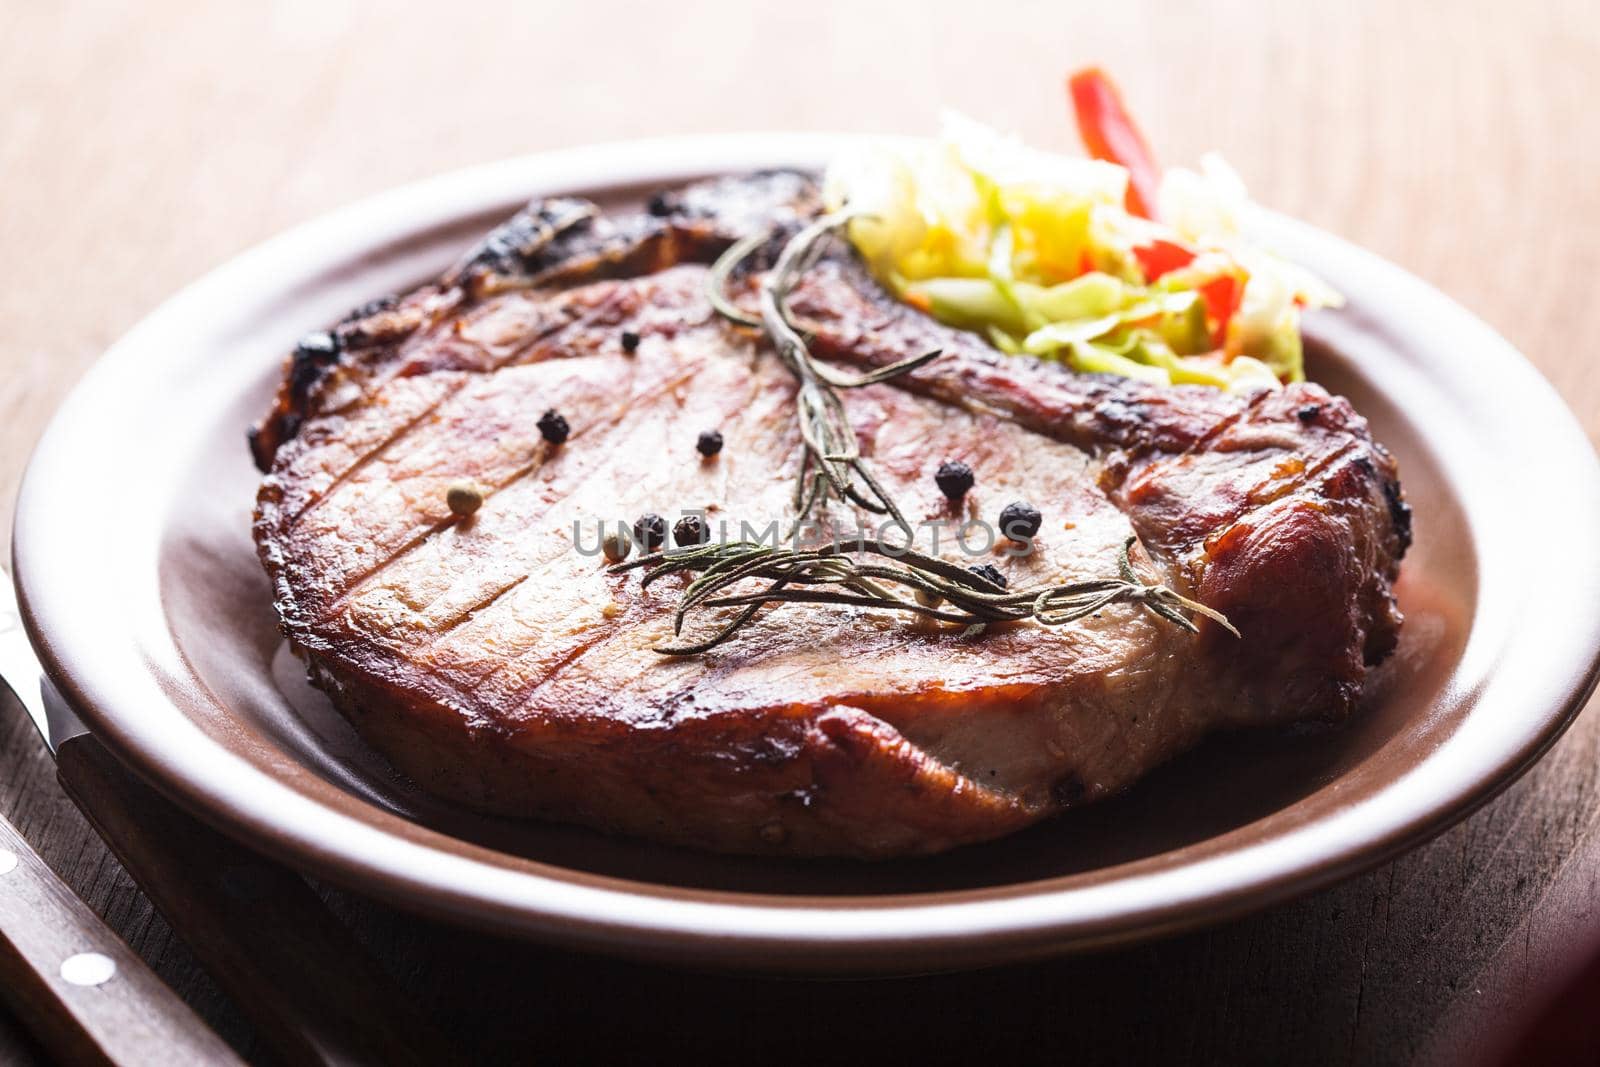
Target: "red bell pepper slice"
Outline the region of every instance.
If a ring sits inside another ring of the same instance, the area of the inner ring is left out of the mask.
[[[1079,131],[1087,150],[1092,157],[1121,165],[1129,172],[1129,183],[1125,200],[1127,210],[1136,215],[1155,220],[1160,178],[1160,172],[1147,144],[1130,117],[1115,85],[1102,70],[1092,67],[1077,71],[1067,80]]]
[[[1179,243],[1157,238],[1146,245],[1136,246],[1131,249],[1133,255],[1140,265],[1147,282],[1153,282],[1169,272],[1188,266],[1196,257],[1194,252]]]
[[[1215,324],[1213,328],[1213,344],[1220,348],[1224,345],[1230,320],[1237,311],[1241,301],[1244,287],[1241,278],[1233,274],[1224,274],[1198,288],[1198,292],[1205,303],[1209,319]]]

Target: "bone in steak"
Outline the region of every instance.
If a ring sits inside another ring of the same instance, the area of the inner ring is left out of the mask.
[[[1244,634],[1238,641],[1206,621],[1194,636],[1127,603],[1058,629],[1024,622],[965,637],[959,628],[847,607],[782,605],[765,611],[733,640],[697,658],[662,657],[681,583],[673,577],[641,592],[638,573],[609,575],[594,524],[703,509],[712,526],[787,518],[799,449],[792,377],[760,338],[715,316],[703,295],[708,263],[735,239],[763,226],[789,232],[819,209],[810,179],[775,173],[695,184],[616,217],[568,197],[534,202],[435,284],[365,307],[291,356],[274,406],[251,436],[263,480],[254,529],[285,633],[314,678],[369,741],[421,786],[484,811],[559,820],[729,852],[886,856],[930,852],[998,836],[1117,791],[1216,728],[1344,717],[1356,705],[1366,670],[1392,650],[1401,619],[1390,592],[1410,531],[1395,464],[1348,402],[1308,383],[1241,397],[1197,387],[1156,387],[1005,355],[892,299],[844,252],[819,262],[793,299],[821,358],[864,370],[938,347],[945,355],[906,377],[843,395],[863,452],[911,520],[947,519],[944,556],[997,565],[1014,587],[1105,577],[1130,533],[1139,572],[1223,612]],[[947,532],[971,517],[992,523],[1011,500],[1031,501],[1044,516],[1031,556],[963,557]],[[959,502],[945,499],[933,477],[945,459],[968,463],[976,482]],[[446,490],[465,478],[483,487],[483,505],[467,520],[451,515]],[[537,424],[552,409],[570,425],[565,443],[545,441]],[[698,435],[717,428],[725,444],[714,458],[697,452]],[[574,522],[592,543],[577,551]]]

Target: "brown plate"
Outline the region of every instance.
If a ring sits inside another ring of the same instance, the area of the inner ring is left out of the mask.
[[[1444,296],[1381,260],[1296,222],[1264,217],[1261,237],[1345,291],[1350,307],[1307,320],[1311,376],[1351,398],[1398,457],[1419,533],[1398,590],[1408,618],[1399,653],[1374,679],[1364,711],[1343,727],[1220,736],[1119,798],[992,844],[927,859],[881,863],[778,861],[707,856],[559,827],[467,815],[418,793],[363,747],[284,653],[248,529],[257,477],[246,456],[242,429],[265,405],[293,340],[365,300],[433,276],[485,230],[534,194],[583,193],[614,204],[687,178],[775,165],[818,166],[840,140],[818,136],[769,135],[632,143],[516,160],[407,187],[312,222],[229,263],[173,298],[116,345],[68,399],[38,447],[20,497],[13,559],[30,632],[54,678],[98,736],[176,801],[242,840],[312,873],[408,907],[517,935],[643,957],[781,971],[897,970],[978,965],[1153,935],[1263,906],[1355,872],[1443,830],[1514,779],[1554,741],[1593,687],[1600,640],[1600,556],[1584,550],[1545,560],[1536,548],[1600,544],[1600,470],[1586,438],[1553,391],[1505,341]]]

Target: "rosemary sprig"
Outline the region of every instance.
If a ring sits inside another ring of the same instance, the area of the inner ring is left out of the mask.
[[[813,358],[806,338],[795,325],[787,307],[787,297],[823,251],[823,240],[853,217],[849,212],[826,215],[805,227],[786,243],[775,265],[758,286],[758,315],[753,315],[736,306],[727,295],[727,283],[736,267],[771,238],[771,232],[754,233],[735,243],[714,264],[707,278],[708,298],[715,311],[736,324],[763,330],[799,383],[796,402],[804,453],[797,477],[794,499],[795,533],[820,501],[831,495],[874,514],[887,515],[911,540],[915,531],[860,454],[858,441],[837,391],[880,383],[928,363],[940,355],[939,349],[857,376],[845,375]]]
[[[698,609],[738,608],[742,610],[702,641],[656,648],[662,654],[684,656],[705,652],[731,638],[765,606],[786,603],[830,604],[902,611],[979,630],[990,623],[1032,620],[1046,626],[1062,626],[1118,603],[1138,604],[1155,615],[1190,632],[1199,632],[1191,614],[1210,618],[1236,637],[1240,634],[1224,615],[1161,584],[1146,584],[1134,572],[1129,554],[1135,538],[1126,539],[1119,554],[1118,576],[1009,592],[955,563],[864,536],[846,543],[834,542],[811,548],[786,548],[747,542],[724,543],[649,555],[610,568],[613,575],[644,567],[643,587],[675,573],[695,573],[682,596],[674,616],[674,634],[681,637],[687,617]],[[754,579],[766,584],[742,591],[733,588]]]
[[[1195,633],[1199,630],[1191,615],[1207,616],[1238,638],[1239,633],[1222,613],[1181,595],[1163,584],[1145,584],[1133,571],[1129,553],[1136,538],[1130,537],[1121,548],[1117,576],[1012,592],[955,563],[913,550],[914,530],[860,455],[859,444],[837,391],[879,383],[922,366],[941,354],[937,350],[858,376],[845,375],[813,358],[806,337],[791,316],[786,302],[803,275],[817,262],[828,236],[853,218],[847,211],[821,217],[791,238],[758,286],[758,313],[748,312],[729,299],[728,282],[737,267],[772,239],[772,232],[753,233],[730,246],[708,274],[707,297],[718,314],[738,325],[763,331],[799,383],[796,405],[804,451],[794,492],[795,525],[786,540],[792,541],[815,506],[829,496],[890,518],[908,537],[904,546],[866,537],[806,549],[737,541],[655,553],[609,568],[614,575],[643,567],[645,587],[671,574],[693,573],[674,614],[674,635],[681,637],[688,617],[700,609],[741,609],[703,640],[656,648],[661,654],[685,656],[704,652],[730,639],[766,606],[789,603],[829,604],[902,611],[980,631],[991,623],[1032,620],[1046,626],[1062,626],[1118,603],[1138,604],[1160,618]]]

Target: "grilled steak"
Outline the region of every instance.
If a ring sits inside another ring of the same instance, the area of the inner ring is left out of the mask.
[[[1198,387],[1161,388],[1004,355],[889,298],[847,253],[822,260],[792,299],[821,358],[864,370],[938,347],[945,355],[903,378],[843,394],[864,454],[911,519],[944,521],[942,556],[995,565],[1015,587],[1107,576],[1129,534],[1138,572],[1227,614],[1242,640],[1207,622],[1195,636],[1130,603],[1055,629],[1024,621],[971,636],[959,627],[847,606],[773,606],[730,641],[698,657],[664,658],[680,578],[641,589],[638,574],[609,575],[596,524],[703,510],[714,531],[787,519],[800,453],[792,376],[760,338],[715,316],[704,297],[707,264],[733,240],[757,228],[792,229],[818,210],[812,182],[794,173],[707,182],[654,198],[645,212],[608,218],[583,200],[535,202],[433,285],[369,306],[300,346],[251,445],[264,471],[254,532],[286,634],[318,683],[369,740],[422,786],[484,811],[549,818],[730,852],[881,856],[927,852],[990,838],[1119,790],[1215,728],[1343,717],[1355,706],[1366,670],[1393,649],[1400,619],[1389,590],[1410,535],[1394,462],[1348,403],[1308,383],[1242,398]],[[968,557],[953,534],[968,519],[991,523],[1011,500],[1032,501],[1044,517],[1031,554]],[[976,484],[958,504],[945,500],[932,475],[947,458],[967,462]],[[463,478],[485,487],[482,507],[465,520],[450,513],[445,489]],[[562,444],[544,439],[538,423],[547,410],[561,412],[571,432]],[[713,458],[696,452],[697,436],[714,428],[725,443]]]

